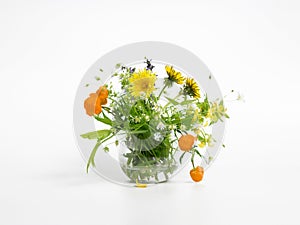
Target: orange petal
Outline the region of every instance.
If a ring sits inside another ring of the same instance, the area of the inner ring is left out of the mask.
[[[188,134],[186,135],[182,135],[179,139],[178,141],[179,147],[182,151],[189,151],[191,150],[193,146],[195,141],[195,137],[192,135]]]
[[[92,116],[95,114],[97,114],[101,113],[102,109],[100,100],[101,100],[96,93],[91,93],[87,99],[86,98],[84,102],[84,106],[87,115]]]

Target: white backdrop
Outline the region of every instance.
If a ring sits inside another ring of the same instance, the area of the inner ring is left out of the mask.
[[[300,224],[298,212],[300,198],[299,165],[300,149],[298,144],[300,119],[299,97],[300,5],[297,1],[273,1],[269,0],[245,1],[157,1],[120,0],[102,1],[6,1],[0,0],[0,101],[1,105],[0,128],[0,225],[28,225],[87,224],[124,225],[147,224],[264,225]],[[89,66],[103,54],[121,45],[144,40],[164,41],[174,43],[192,51],[206,63],[218,81],[224,93],[232,89],[240,91],[245,95],[246,102],[227,104],[231,118],[228,124],[225,142],[226,146],[222,151],[212,167],[208,170],[202,183],[198,184],[192,183],[187,175],[189,167],[171,182],[146,189],[131,189],[111,184],[92,173],[85,175],[85,164],[76,148],[72,127],[72,108],[77,86]]]

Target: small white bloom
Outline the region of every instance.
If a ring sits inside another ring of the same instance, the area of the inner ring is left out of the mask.
[[[156,128],[159,130],[161,130],[165,129],[165,126],[161,121],[157,126]]]
[[[151,120],[150,119],[150,118],[147,114],[145,117],[146,122],[147,121]]]
[[[162,115],[164,117],[168,117],[168,114],[164,112]]]
[[[158,132],[154,134],[154,139],[157,141],[162,141],[163,138],[162,135]]]
[[[243,94],[239,93],[238,94],[237,100],[243,102],[245,102],[245,99]]]
[[[161,107],[157,106],[155,106],[154,109],[157,113],[161,113]]]
[[[186,126],[182,124],[180,127],[181,130],[186,130]]]
[[[169,129],[172,130],[176,129],[176,125],[173,125],[173,124],[169,126]]]
[[[135,123],[139,123],[141,120],[139,117],[135,116],[134,121]]]

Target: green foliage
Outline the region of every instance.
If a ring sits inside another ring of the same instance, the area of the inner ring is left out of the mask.
[[[223,122],[224,117],[225,118],[229,118],[229,117],[226,112],[226,108],[224,107],[223,100],[222,100],[219,102],[215,101],[217,102],[210,103],[210,121],[211,119],[210,125],[211,125],[218,122],[219,121]]]
[[[102,112],[103,118],[102,118],[97,115],[94,116],[95,119],[103,123],[111,126],[112,124],[112,120],[108,117]]]
[[[199,100],[196,104],[198,108],[199,110],[200,108],[200,114],[204,117],[206,117],[208,114],[210,107],[210,105],[206,94],[204,101],[203,102],[199,102]]]
[[[81,135],[82,138],[93,139],[95,139],[102,140],[110,135],[112,131],[110,130],[99,130],[97,131],[89,132]]]

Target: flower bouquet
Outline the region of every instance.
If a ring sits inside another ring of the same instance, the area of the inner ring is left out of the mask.
[[[120,64],[116,65],[116,71],[95,93],[91,93],[84,101],[84,106],[87,115],[92,117],[100,124],[101,129],[80,135],[84,138],[91,139],[96,142],[87,163],[87,172],[90,166],[95,166],[94,158],[100,145],[104,151],[108,152],[117,149],[120,165],[123,171],[132,182],[143,183],[156,183],[166,181],[177,172],[181,165],[190,160],[192,165],[190,173],[192,179],[196,182],[201,181],[205,170],[194,162],[196,156],[208,162],[212,159],[204,156],[206,147],[213,145],[215,141],[211,134],[211,125],[228,117],[222,100],[209,101],[208,96],[203,93],[195,79],[184,74],[172,66],[167,64],[163,65],[163,71],[158,74],[155,69],[158,65],[145,58],[145,63],[141,68],[124,66]],[[114,145],[114,149],[110,147]]]

